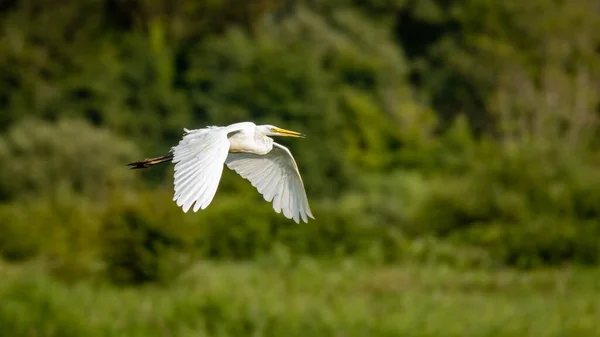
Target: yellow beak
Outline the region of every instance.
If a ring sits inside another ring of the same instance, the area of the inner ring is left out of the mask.
[[[301,133],[284,129],[278,128],[273,128],[273,131],[277,133],[278,135],[283,136],[294,137],[301,138],[305,138],[305,135]]]

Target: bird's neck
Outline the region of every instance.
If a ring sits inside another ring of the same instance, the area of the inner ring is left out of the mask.
[[[255,141],[256,149],[255,148],[256,154],[258,154],[263,155],[271,151],[273,147],[273,139],[269,137],[265,136],[261,136],[263,137],[255,137]]]
[[[230,152],[236,152],[253,153],[258,155],[262,155],[266,154],[272,150],[273,146],[273,140],[268,137],[245,133],[237,133],[229,137],[230,145]]]

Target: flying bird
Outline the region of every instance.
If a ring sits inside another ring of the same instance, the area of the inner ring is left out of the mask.
[[[300,133],[283,129],[272,125],[257,125],[251,122],[243,122],[225,126],[209,126],[205,128],[190,130],[186,129],[182,139],[177,145],[171,148],[168,154],[160,157],[146,159],[128,164],[133,169],[147,168],[162,163],[170,161],[174,162],[174,200],[185,213],[193,206],[194,213],[209,206],[213,199],[220,181],[224,165],[249,181],[262,195],[267,202],[271,202],[275,212],[280,213],[299,224],[299,218],[308,223],[308,217],[314,219],[309,206],[302,179],[293,156],[287,148],[275,142],[268,136],[306,137]]]

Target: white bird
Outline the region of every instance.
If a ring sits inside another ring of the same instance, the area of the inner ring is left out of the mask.
[[[211,126],[201,129],[190,130],[186,129],[182,139],[177,146],[172,147],[167,155],[127,164],[134,169],[145,168],[171,160],[175,163],[174,174],[174,200],[186,213],[194,204],[193,211],[196,212],[209,206],[213,199],[220,181],[224,164],[249,181],[262,195],[266,201],[271,202],[275,211],[298,223],[301,217],[304,222],[308,222],[307,217],[314,218],[310,209],[302,180],[296,162],[287,148],[275,142],[268,136],[306,137],[302,134],[270,125],[256,125],[251,122],[242,122],[223,127]]]

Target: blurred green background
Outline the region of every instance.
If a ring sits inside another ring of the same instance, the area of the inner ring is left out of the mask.
[[[592,336],[600,331],[600,48],[600,2],[596,0],[418,0],[106,0],[0,0],[0,336]],[[270,124],[308,134],[306,139],[279,139],[296,157],[316,220],[298,225],[275,212],[248,182],[226,168],[214,201],[206,211],[184,214],[172,200],[172,164],[139,171],[127,170],[126,163],[165,154],[180,138],[184,130],[241,121]]]

